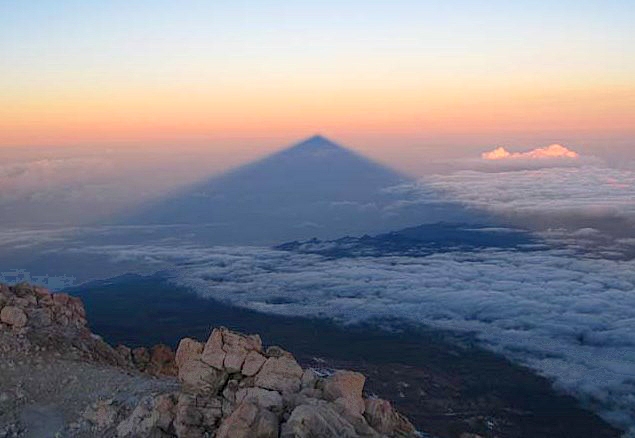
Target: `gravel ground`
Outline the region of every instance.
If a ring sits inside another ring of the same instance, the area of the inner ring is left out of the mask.
[[[0,438],[11,437],[45,438],[50,437],[82,436],[73,432],[73,424],[87,407],[99,399],[115,399],[131,404],[136,403],[143,395],[171,391],[178,387],[176,380],[169,378],[156,378],[106,365],[67,360],[54,353],[18,354],[10,355],[5,351],[0,357]]]

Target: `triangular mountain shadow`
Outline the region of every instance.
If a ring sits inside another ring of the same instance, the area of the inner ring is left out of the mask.
[[[136,225],[168,225],[187,228],[187,233],[194,233],[204,242],[219,244],[270,244],[313,237],[324,238],[336,238],[344,235],[382,232],[419,224],[443,221],[483,221],[453,202],[421,202],[412,195],[389,189],[409,182],[409,178],[391,169],[376,163],[321,136],[314,136],[289,148],[211,179],[189,187],[182,191],[117,219],[117,224]]]

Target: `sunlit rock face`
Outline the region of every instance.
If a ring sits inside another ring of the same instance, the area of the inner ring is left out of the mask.
[[[526,152],[511,153],[503,147],[499,147],[491,151],[483,153],[481,156],[483,160],[495,160],[518,159],[524,159],[528,160],[535,159],[576,159],[580,157],[578,153],[558,144],[552,144],[550,146],[539,148]]]
[[[429,222],[466,220],[467,214],[462,208],[439,195],[434,208],[419,202],[409,193],[400,191],[399,187],[410,180],[405,176],[355,153],[321,136],[315,136],[273,155],[220,176],[200,183],[170,197],[141,208],[117,220],[119,224],[182,226],[198,229],[201,239],[219,243],[269,244],[289,240],[316,237],[339,237],[343,235],[379,232]]]

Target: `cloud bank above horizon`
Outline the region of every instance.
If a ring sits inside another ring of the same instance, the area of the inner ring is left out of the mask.
[[[505,147],[500,147],[488,152],[484,152],[481,156],[482,159],[495,161],[496,160],[535,160],[558,159],[572,159],[574,160],[580,158],[580,154],[559,144],[553,144],[546,147],[537,148],[526,152],[509,152]]]

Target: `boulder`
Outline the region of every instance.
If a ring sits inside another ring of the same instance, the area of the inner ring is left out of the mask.
[[[259,372],[266,360],[266,359],[263,355],[256,351],[250,351],[247,355],[244,361],[241,372],[244,375],[249,377],[254,376]]]
[[[16,328],[21,328],[27,325],[27,316],[23,310],[18,307],[12,306],[4,306],[0,312],[0,321],[5,324],[12,326]]]
[[[149,437],[172,437],[174,429],[173,426],[176,410],[175,401],[175,396],[171,394],[163,394],[155,397],[149,396],[142,400],[133,411],[132,414],[118,425],[116,430],[119,437],[138,437],[142,436]]]
[[[365,402],[365,409],[364,416],[370,426],[374,428],[377,432],[390,436],[415,436],[416,431],[413,425],[396,411],[388,401],[380,399],[367,399]]]
[[[290,417],[282,426],[280,438],[311,438],[315,437],[326,438],[357,438],[358,435],[353,426],[341,416],[333,406],[325,402],[311,405],[301,405],[295,408]]]
[[[314,389],[318,380],[318,376],[314,370],[312,369],[306,369],[303,373],[302,377],[301,378],[301,387],[304,389]]]
[[[151,358],[150,353],[147,348],[143,347],[139,347],[132,350],[132,357],[134,365],[140,370],[143,371],[147,368]]]
[[[278,357],[269,357],[264,364],[256,376],[255,381],[255,385],[262,388],[284,392],[298,392],[300,388],[303,371],[294,358],[286,355]]]
[[[32,327],[43,328],[51,326],[52,320],[50,310],[45,308],[30,308],[26,310],[27,318],[30,326]]]
[[[123,361],[124,363],[128,363],[132,362],[132,349],[124,345],[120,344],[115,349],[115,350],[119,355]]]
[[[224,366],[224,361],[226,353],[223,349],[223,339],[221,329],[214,329],[204,347],[202,354],[201,360],[205,363],[219,370],[222,370]]]
[[[178,378],[189,391],[196,393],[205,393],[218,394],[228,380],[228,374],[226,371],[217,369],[199,360],[190,360],[178,369]]]
[[[167,345],[159,344],[153,347],[150,353],[150,360],[147,366],[147,371],[154,375],[176,376],[178,374],[176,365],[175,364],[175,354]]]
[[[111,398],[107,400],[100,400],[85,410],[81,417],[89,422],[95,427],[100,430],[102,429],[114,427],[119,421],[121,412],[121,406],[117,405]]]
[[[225,328],[214,329],[204,348],[202,356],[202,361],[218,369],[224,369],[230,373],[236,373],[241,371],[246,358],[251,351],[258,352],[262,352],[262,343],[260,337],[256,335],[244,335],[233,332]]]
[[[68,294],[64,293],[57,293],[53,294],[53,300],[55,304],[62,306],[66,306],[69,302],[71,297]]]
[[[279,434],[279,423],[276,415],[265,409],[260,408],[254,404],[245,402],[240,404],[229,417],[225,419],[219,428],[217,433],[216,438],[278,438]]]
[[[218,422],[222,416],[221,403],[218,398],[213,398],[196,395],[181,393],[178,398],[176,409],[176,417],[174,423],[175,431],[178,437],[183,438],[198,438],[207,434],[211,435],[216,428]]]
[[[332,375],[325,379],[323,387],[324,396],[327,400],[334,401],[348,409],[352,413],[358,415],[363,414],[365,407],[362,395],[365,382],[365,376],[360,373],[349,371],[337,371]]]
[[[283,407],[283,399],[279,392],[260,388],[241,388],[236,392],[235,399],[236,403],[241,403],[246,402],[251,403],[274,412],[280,412]]]
[[[203,352],[204,344],[201,343],[190,338],[183,338],[179,343],[178,347],[176,352],[175,359],[176,366],[180,368],[182,366],[187,362],[191,360],[200,360],[202,352]]]

